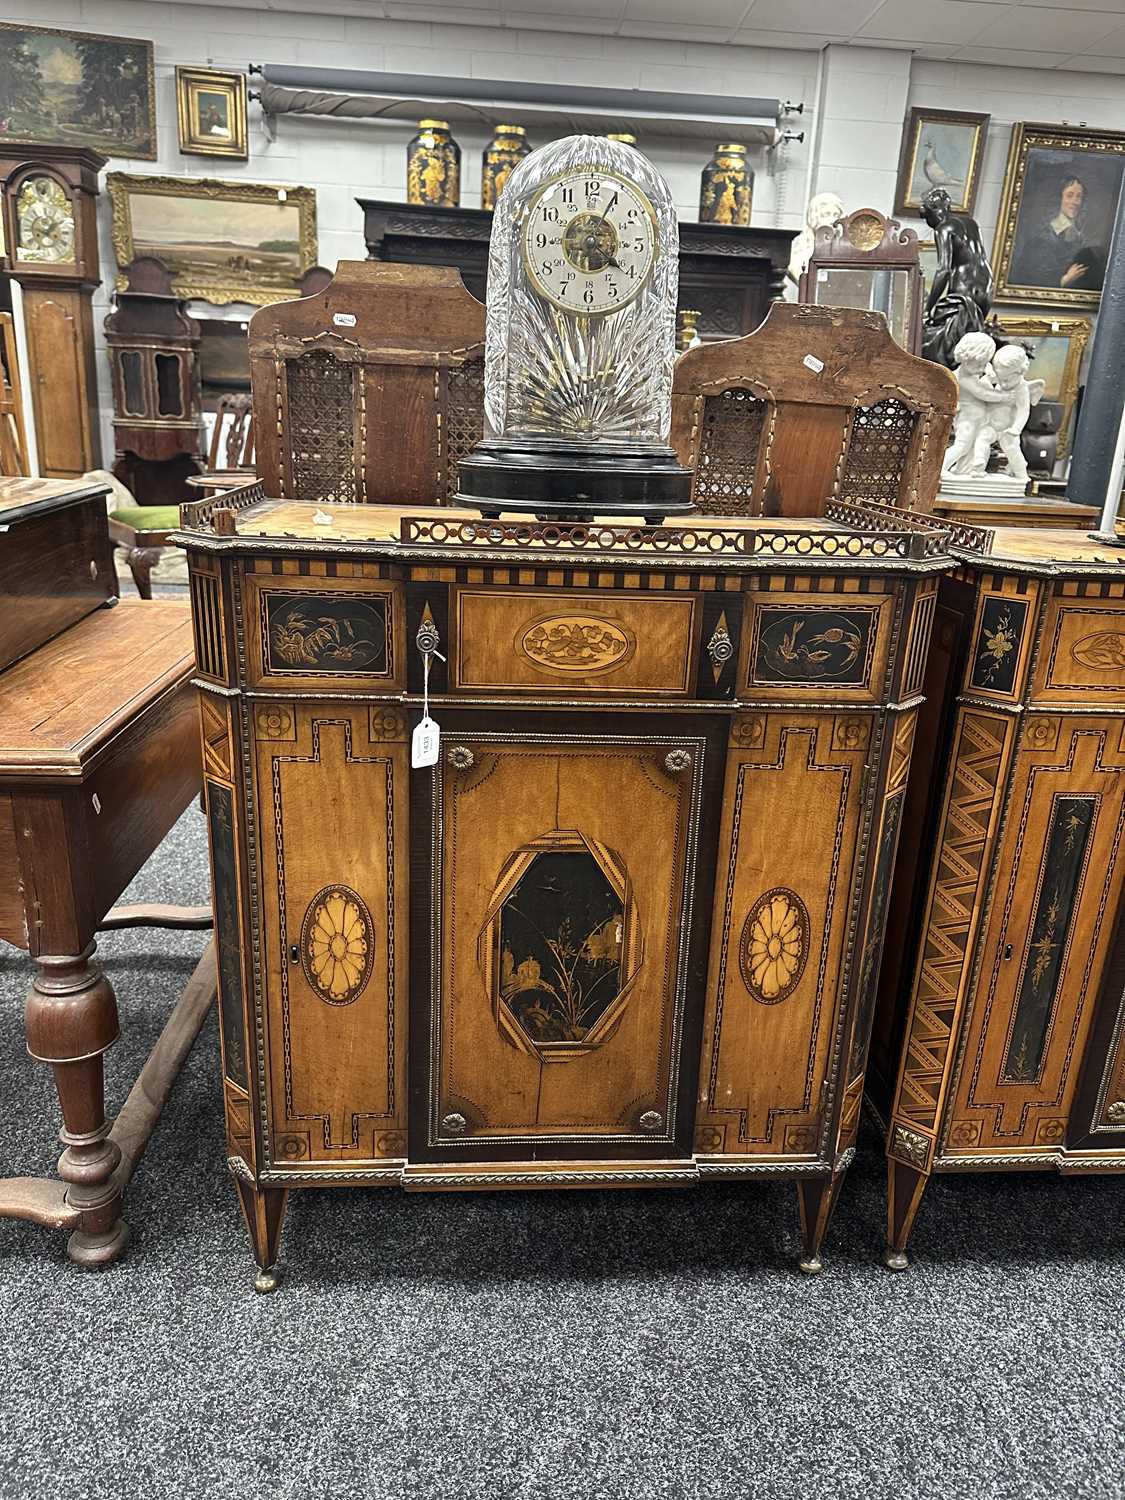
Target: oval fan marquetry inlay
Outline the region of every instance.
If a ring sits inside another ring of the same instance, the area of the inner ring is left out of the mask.
[[[1075,643],[1071,649],[1071,655],[1077,662],[1092,669],[1105,671],[1125,669],[1125,634],[1112,631],[1103,631],[1086,636]]]
[[[583,614],[557,614],[534,621],[518,639],[517,649],[537,667],[550,671],[585,675],[610,671],[625,662],[635,651],[636,639],[625,626],[615,621]]]
[[[746,917],[739,946],[739,964],[744,984],[753,998],[763,1004],[772,1005],[784,1000],[797,986],[805,969],[809,947],[809,917],[804,902],[789,888],[777,887],[760,896]]]
[[[300,952],[303,972],[309,984],[325,1003],[341,1006],[350,1004],[358,998],[370,978],[375,948],[374,926],[368,908],[358,893],[345,885],[330,885],[321,890],[310,903],[302,924]]]

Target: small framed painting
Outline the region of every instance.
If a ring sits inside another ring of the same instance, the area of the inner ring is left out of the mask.
[[[904,126],[894,209],[895,214],[920,215],[922,197],[933,188],[940,187],[947,190],[954,212],[972,212],[977,191],[981,161],[990,115],[914,107],[910,111]]]
[[[220,156],[244,160],[248,158],[247,101],[246,76],[239,72],[177,66],[176,75],[179,145],[182,154]]]
[[[1020,122],[1013,129],[993,259],[997,297],[1010,302],[1095,309],[1099,304],[1118,197],[1125,174],[1125,131]]]

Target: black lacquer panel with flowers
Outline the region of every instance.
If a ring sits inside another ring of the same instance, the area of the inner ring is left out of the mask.
[[[238,917],[238,882],[233,833],[233,794],[219,782],[207,781],[207,804],[215,903],[214,916],[224,1060],[226,1075],[243,1088],[247,1087],[246,1042],[241,971]]]
[[[500,980],[502,994],[512,1014],[533,1043],[581,1041],[614,1000],[621,987],[622,903],[589,851],[542,853],[532,864],[502,907],[499,936],[501,951]]]
[[[266,590],[261,594],[262,626],[266,671],[276,674],[323,674],[387,676],[389,669],[388,596],[340,592],[322,595]]]
[[[1039,891],[1002,1076],[1006,1082],[1032,1082],[1040,1073],[1064,961],[1067,953],[1081,879],[1098,801],[1097,796],[1061,795],[1055,798],[1051,813]]]
[[[986,598],[982,611],[978,642],[971,675],[971,685],[976,688],[1003,693],[1011,693],[1014,686],[1020,645],[1028,608],[1028,601],[997,596]]]

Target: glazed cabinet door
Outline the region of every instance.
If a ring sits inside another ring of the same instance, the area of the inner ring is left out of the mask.
[[[529,715],[526,730],[492,731],[485,716],[443,711],[441,764],[418,786],[416,866],[433,865],[425,913],[416,908],[415,976],[430,974],[429,1025],[416,1029],[415,1079],[420,1081],[410,1157],[428,1161],[686,1155],[690,1151],[691,1049],[685,1047],[701,989],[703,951],[695,925],[709,903],[696,895],[702,830],[716,821],[709,784],[720,768],[722,733],[705,719]]]
[[[1064,1144],[1079,1071],[1125,875],[1121,841],[1125,828],[1125,759],[1120,718],[1037,713],[1024,719],[1012,774],[1006,824],[997,855],[975,989],[941,1152],[947,1157],[1057,1151]]]
[[[405,1156],[406,1087],[408,731],[402,713],[386,705],[255,700],[251,704],[259,875],[260,967],[264,988],[265,1089],[268,1102],[268,1165],[306,1171]]]

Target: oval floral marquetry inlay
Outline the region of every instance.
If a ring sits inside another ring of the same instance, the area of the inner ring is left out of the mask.
[[[753,998],[763,1004],[772,1005],[784,1000],[796,988],[804,971],[809,951],[809,917],[804,902],[789,888],[778,887],[764,893],[753,905],[744,922],[739,949],[739,966],[746,987]]]
[[[302,923],[300,951],[302,968],[309,984],[326,1003],[341,1006],[353,1003],[365,988],[371,973],[375,944],[373,922],[366,904],[355,891],[345,885],[330,885],[321,890],[310,903]]]
[[[1120,670],[1125,668],[1125,632],[1103,631],[1086,636],[1075,643],[1071,649],[1071,656],[1081,664],[1098,671]]]
[[[636,644],[635,637],[623,624],[595,616],[575,613],[553,615],[535,620],[517,640],[517,649],[537,667],[554,672],[588,674],[610,671],[621,665],[633,654]]]

